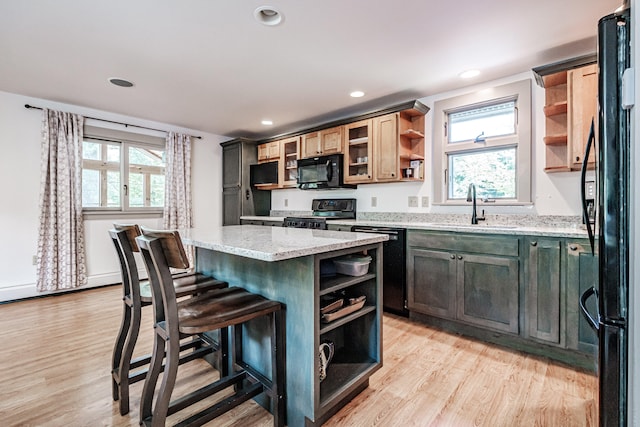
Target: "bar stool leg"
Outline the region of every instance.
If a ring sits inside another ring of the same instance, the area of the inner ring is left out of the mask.
[[[275,394],[272,398],[271,412],[274,418],[274,426],[280,427],[284,427],[286,423],[286,392],[285,388],[286,382],[286,365],[285,361],[286,353],[286,341],[283,332],[285,329],[285,317],[284,310],[279,310],[270,314],[272,328],[271,338],[272,386]]]
[[[178,332],[173,336],[168,337],[166,341],[165,367],[160,388],[159,388],[155,406],[153,409],[152,427],[164,427],[171,399],[171,396],[175,385],[179,363],[180,344]]]
[[[162,370],[162,360],[164,356],[165,341],[156,332],[154,339],[154,346],[149,368],[144,383],[140,405],[140,424],[145,425],[144,421],[152,415],[154,393],[159,375]]]
[[[120,378],[120,369],[123,351],[125,344],[127,335],[129,334],[131,322],[131,317],[130,308],[127,304],[123,302],[123,314],[120,328],[114,347],[112,358],[112,394],[114,402],[120,399],[119,385]],[[115,380],[117,376],[119,380]],[[122,406],[120,410],[122,412]]]

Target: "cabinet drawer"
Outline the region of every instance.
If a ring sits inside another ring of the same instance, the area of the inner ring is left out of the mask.
[[[520,238],[509,236],[506,237],[491,235],[464,234],[451,232],[452,233],[433,233],[409,230],[407,234],[408,242],[409,246],[438,249],[448,251],[455,251],[505,256],[519,256]]]

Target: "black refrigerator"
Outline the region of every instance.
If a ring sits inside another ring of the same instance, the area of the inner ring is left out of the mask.
[[[630,153],[630,114],[626,99],[626,81],[630,64],[630,17],[629,8],[601,18],[598,25],[598,118],[596,151],[597,155],[597,189],[596,230],[591,229],[583,182],[583,213],[593,248],[595,241],[598,251],[598,283],[596,287],[585,292],[581,297],[580,303],[583,312],[598,335],[599,420],[600,426],[627,426],[628,319],[629,253]],[[586,307],[587,299],[597,298],[597,313],[589,313]],[[582,171],[583,181],[585,174],[585,164]],[[591,144],[587,144],[588,151]]]

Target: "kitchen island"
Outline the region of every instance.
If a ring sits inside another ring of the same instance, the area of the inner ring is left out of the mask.
[[[370,376],[382,366],[382,300],[381,295],[382,261],[382,242],[389,238],[385,235],[290,228],[242,225],[233,226],[180,230],[184,244],[196,246],[196,266],[197,270],[264,296],[284,303],[286,308],[287,424],[291,426],[320,425],[368,386]],[[243,342],[244,359],[265,374],[270,372],[270,357],[267,325],[252,321],[244,335]],[[322,318],[321,306],[330,300],[364,296],[367,300],[362,308],[327,322]],[[334,273],[333,260],[350,255],[365,255],[372,257],[365,274],[355,276]],[[332,342],[336,352],[326,372],[326,378],[320,381],[319,346],[324,342]]]

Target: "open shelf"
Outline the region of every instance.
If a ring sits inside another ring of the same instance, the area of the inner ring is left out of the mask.
[[[349,140],[349,145],[360,145],[368,143],[369,138],[366,136],[364,137],[356,138]]]
[[[329,323],[323,323],[320,329],[320,333],[321,335],[331,331],[350,322],[363,316],[371,312],[375,311],[376,307],[373,305],[365,305],[364,307],[357,311],[341,318],[333,321]]]
[[[567,135],[565,134],[563,135],[557,135],[547,136],[543,139],[545,144],[548,145],[566,145],[567,143]]]
[[[424,134],[416,130],[412,129],[407,129],[401,133],[401,137],[402,136],[408,137],[413,139],[418,138],[424,138]]]
[[[375,274],[370,273],[360,276],[350,276],[338,274],[334,277],[329,278],[325,278],[321,280],[320,289],[320,296],[324,295],[341,290],[348,287],[361,283],[365,282],[376,277]]]
[[[379,363],[369,358],[359,361],[339,360],[339,355],[337,350],[335,358],[329,366],[327,370],[327,377],[320,385],[320,403],[321,407],[333,405],[345,391],[345,384],[349,384],[356,383],[366,375],[368,375],[380,367]]]
[[[562,101],[564,102],[560,102],[550,105],[548,105],[543,108],[545,116],[548,117],[561,114],[567,113],[567,101]]]

